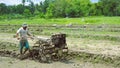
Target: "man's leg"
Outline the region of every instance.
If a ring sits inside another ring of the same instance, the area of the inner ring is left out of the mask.
[[[28,48],[25,48],[23,55],[24,54],[28,51]]]
[[[25,43],[25,50],[23,54],[24,54],[29,50],[30,53],[29,44],[27,40]]]
[[[24,43],[20,41],[20,53],[22,56],[23,52]]]

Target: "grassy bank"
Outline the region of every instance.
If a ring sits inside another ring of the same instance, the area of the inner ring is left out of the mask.
[[[76,25],[81,24],[120,24],[120,17],[106,17],[100,16],[102,17],[88,17],[74,18],[64,18],[50,19],[45,19],[37,18],[23,19],[8,19],[0,20],[0,24],[22,24],[23,22],[27,22],[29,24],[33,24],[46,25],[50,25],[57,24],[61,25],[72,24]]]

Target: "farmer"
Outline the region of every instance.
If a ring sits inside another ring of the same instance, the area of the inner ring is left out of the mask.
[[[17,30],[16,36],[19,41],[20,39],[19,43],[20,41],[20,55],[24,55],[26,52],[27,51],[29,50],[30,53],[29,42],[28,44],[27,35],[28,37],[29,35],[32,40],[33,38],[29,32],[27,28],[29,26],[26,24],[22,24],[22,27]],[[24,53],[23,51],[23,47],[25,47]],[[20,36],[20,37],[19,38],[19,36]]]

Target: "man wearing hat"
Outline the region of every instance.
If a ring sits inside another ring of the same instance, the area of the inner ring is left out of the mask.
[[[27,36],[29,36],[33,39],[27,28],[29,26],[26,24],[22,24],[22,27],[17,30],[16,36],[19,41],[20,39],[20,53],[21,55],[27,53],[25,52],[29,50],[30,53],[30,51],[29,44],[27,38]],[[23,47],[25,47],[25,51],[23,53]],[[19,36],[20,36],[20,37],[19,38]]]

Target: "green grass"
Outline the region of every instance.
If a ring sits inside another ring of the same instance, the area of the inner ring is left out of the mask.
[[[84,17],[82,18],[64,18],[48,19],[41,19],[37,18],[25,19],[20,19],[4,20],[0,20],[0,24],[15,24],[17,25],[5,26],[0,26],[0,32],[7,33],[7,32],[10,33],[15,33],[19,27],[20,27],[23,22],[26,22],[31,25],[29,27],[32,34],[45,35],[49,35],[57,33],[63,33],[68,34],[66,35],[70,37],[83,38],[87,38],[109,40],[113,41],[113,40],[115,41],[120,40],[119,36],[120,32],[120,17]],[[69,24],[70,24],[70,23],[74,25],[80,25],[75,27],[74,26],[72,27],[57,26],[55,27],[47,27],[54,24],[64,25]],[[92,24],[90,25],[84,25],[86,24]],[[20,26],[15,26],[18,25]],[[31,26],[34,25],[36,26]],[[40,27],[43,26],[45,27]],[[48,26],[45,26],[46,25]],[[40,31],[41,30],[43,31]]]
[[[23,24],[21,23],[25,22],[29,24],[33,24],[46,25],[50,25],[57,24],[61,25],[72,24],[78,25],[79,24],[120,24],[120,17],[105,17],[101,16],[103,17],[89,17],[75,18],[63,18],[49,19],[34,18],[28,19],[13,19],[9,20],[5,19],[4,20],[0,20],[0,24]]]

